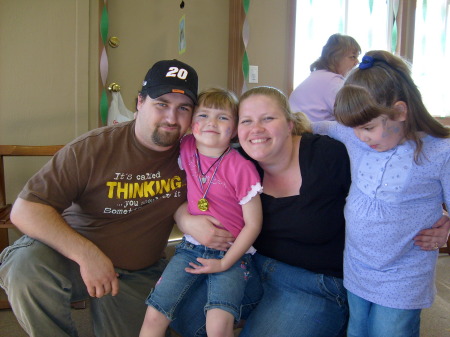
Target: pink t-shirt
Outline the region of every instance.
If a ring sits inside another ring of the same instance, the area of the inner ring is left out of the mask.
[[[187,182],[187,189],[188,209],[191,215],[210,215],[219,220],[226,230],[228,230],[233,236],[237,237],[244,224],[242,209],[242,205],[246,203],[258,193],[262,193],[262,188],[259,175],[253,163],[245,158],[235,149],[231,149],[223,158],[211,183],[210,181],[220,160],[213,166],[205,176],[207,179],[202,188],[199,178],[201,175],[197,166],[195,139],[193,135],[187,135],[181,140],[180,165],[186,172]],[[205,156],[199,154],[199,159],[201,162],[201,167],[204,173],[218,159]],[[198,207],[198,201],[203,197],[208,200],[209,207],[207,211],[201,211]],[[209,185],[209,188],[205,198],[204,194]]]

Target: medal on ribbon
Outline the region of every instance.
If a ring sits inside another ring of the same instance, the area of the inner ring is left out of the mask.
[[[198,202],[198,209],[202,211],[207,211],[208,209],[208,203],[207,199],[203,198],[201,198]]]
[[[207,187],[203,194],[202,198],[198,202],[197,206],[199,210],[204,212],[208,210],[209,206],[208,200],[205,198],[208,192],[212,182],[224,156],[229,152],[231,148],[229,146],[214,162],[208,169],[204,174],[201,168],[200,157],[197,149],[195,153],[197,163],[198,173],[198,179],[203,192],[203,184],[206,183],[207,179],[206,175],[216,163],[218,163],[210,179]]]

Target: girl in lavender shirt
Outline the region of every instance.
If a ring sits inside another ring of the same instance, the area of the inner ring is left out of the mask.
[[[344,258],[344,285],[347,289],[350,312],[348,336],[419,336],[421,309],[432,306],[435,293],[434,279],[436,259],[441,242],[435,242],[432,251],[420,250],[413,241],[418,231],[431,227],[442,216],[442,204],[450,205],[450,129],[441,124],[429,114],[422,101],[420,93],[411,78],[408,66],[402,59],[384,51],[371,51],[365,55],[358,69],[352,71],[336,98],[335,115],[338,122],[322,122],[314,124],[314,130],[319,133],[325,133],[341,141],[346,145],[351,162],[352,183],[345,207],[346,231]]]

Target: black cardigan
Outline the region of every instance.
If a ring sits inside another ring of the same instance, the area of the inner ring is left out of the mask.
[[[342,278],[343,274],[343,255],[345,235],[345,223],[343,211],[351,180],[348,154],[343,144],[326,136],[304,134],[301,140],[299,158],[302,177],[302,185],[300,189],[300,195],[287,197],[277,198],[265,194],[261,195],[263,210],[263,228],[254,245],[259,253],[285,263],[303,268],[314,272]],[[263,170],[259,171],[263,180]]]

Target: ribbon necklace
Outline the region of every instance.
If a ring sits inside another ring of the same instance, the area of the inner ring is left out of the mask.
[[[200,157],[197,148],[195,154],[197,163],[198,173],[198,177],[202,192],[203,190],[203,184],[206,183],[207,178],[206,177],[207,174],[216,163],[218,163],[210,179],[207,187],[203,194],[202,198],[198,202],[198,206],[199,210],[203,211],[207,211],[209,207],[208,200],[207,202],[206,196],[208,192],[212,182],[224,156],[232,149],[229,146],[213,163],[204,174],[202,171],[200,161]]]

